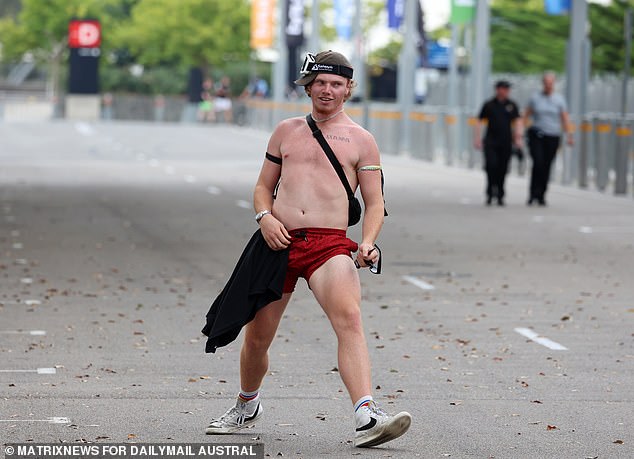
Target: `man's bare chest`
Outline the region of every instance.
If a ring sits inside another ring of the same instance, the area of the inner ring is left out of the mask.
[[[301,138],[291,139],[283,143],[281,151],[284,162],[290,165],[291,163],[297,165],[304,163],[309,164],[315,167],[322,166],[332,167],[324,151],[316,139],[311,136],[302,136]],[[324,132],[324,137],[334,152],[338,160],[346,170],[354,170],[358,161],[359,155],[357,148],[350,134],[345,131],[338,132]]]

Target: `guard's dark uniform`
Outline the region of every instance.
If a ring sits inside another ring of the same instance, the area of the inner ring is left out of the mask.
[[[485,157],[485,169],[487,176],[487,201],[489,204],[492,198],[497,198],[501,204],[505,193],[504,184],[512,151],[512,122],[520,116],[517,104],[509,99],[501,101],[494,97],[483,104],[479,116],[480,120],[489,120],[483,142],[483,149]]]

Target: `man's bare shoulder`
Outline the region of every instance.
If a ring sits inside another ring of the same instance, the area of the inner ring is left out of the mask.
[[[357,144],[361,146],[363,151],[369,151],[378,150],[375,138],[370,132],[360,125],[352,120],[351,119],[349,125],[347,126],[351,136]]]
[[[306,121],[304,117],[291,117],[293,118],[288,118],[279,122],[275,129],[276,133],[278,131],[282,133],[287,133],[305,125],[306,125]]]

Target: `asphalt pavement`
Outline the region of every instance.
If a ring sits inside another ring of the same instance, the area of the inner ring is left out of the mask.
[[[527,177],[509,177],[506,207],[484,206],[484,173],[393,156],[383,156],[388,214],[379,243],[384,257],[382,275],[363,272],[363,316],[372,360],[375,397],[388,412],[407,410],[414,416],[411,430],[403,437],[374,449],[354,449],[352,408],[336,368],[336,340],[328,322],[303,281],[299,283],[270,352],[270,372],[262,389],[264,420],[242,434],[216,438],[203,434],[208,421],[232,405],[238,386],[238,358],[241,339],[212,355],[205,354],[201,331],[207,309],[227,279],[246,241],[256,229],[251,202],[252,190],[265,153],[268,133],[247,128],[145,123],[0,123],[0,442],[129,443],[264,443],[266,457],[331,458],[634,458],[634,199],[551,184],[548,207],[526,207]],[[358,240],[359,226],[348,232]]]

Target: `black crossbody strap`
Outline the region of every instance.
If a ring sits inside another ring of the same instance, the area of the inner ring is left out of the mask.
[[[306,116],[306,120],[312,132],[313,136],[317,139],[340,179],[345,189],[349,199],[351,199],[354,195],[343,169],[332,149],[324,137],[322,132],[317,126],[310,113]]]

